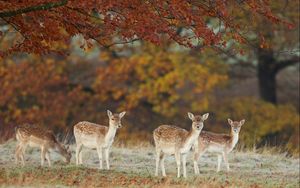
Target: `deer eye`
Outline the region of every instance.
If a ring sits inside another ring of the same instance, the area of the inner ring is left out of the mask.
[[[115,120],[113,117],[112,120]]]

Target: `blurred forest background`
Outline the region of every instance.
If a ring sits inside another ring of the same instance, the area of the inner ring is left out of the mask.
[[[101,124],[108,124],[107,109],[117,112],[127,110],[126,115],[123,119],[123,128],[119,130],[117,137],[120,142],[129,144],[152,139],[152,130],[162,124],[174,124],[189,130],[191,123],[187,116],[187,112],[200,113],[210,112],[209,118],[205,123],[204,129],[220,133],[228,133],[230,128],[227,122],[227,117],[235,120],[247,120],[241,131],[240,145],[247,147],[280,146],[291,152],[299,153],[299,43],[299,1],[290,1],[287,5],[278,0],[270,3],[276,14],[280,14],[295,24],[294,30],[279,24],[267,28],[268,23],[263,19],[255,18],[252,32],[244,34],[248,42],[239,45],[241,50],[238,54],[226,49],[198,48],[189,49],[167,40],[158,45],[143,41],[136,41],[129,44],[121,44],[106,48],[100,46],[95,43],[86,43],[81,36],[73,37],[71,44],[55,43],[58,47],[69,55],[48,54],[44,55],[37,55],[20,53],[6,56],[1,59],[0,68],[0,137],[1,143],[14,136],[14,127],[19,124],[26,123],[36,123],[52,129],[59,134],[68,134],[72,137],[72,128],[77,122],[85,120]],[[20,37],[12,28],[5,26],[0,26],[3,33],[0,40],[0,49],[6,49]],[[246,24],[253,18],[246,15],[241,15],[237,21]],[[263,42],[256,39],[263,34]]]

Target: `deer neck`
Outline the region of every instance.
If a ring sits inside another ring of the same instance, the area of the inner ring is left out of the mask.
[[[117,129],[116,127],[110,124],[109,127],[108,131],[105,136],[105,140],[108,142],[112,142],[115,136]]]
[[[233,149],[237,143],[239,138],[239,133],[235,133],[234,131],[231,131],[231,148]]]
[[[185,141],[183,145],[182,146],[184,151],[186,152],[190,150],[190,149],[194,144],[197,140],[201,131],[202,130],[197,130],[191,129],[193,130],[190,130],[186,138],[185,137]]]

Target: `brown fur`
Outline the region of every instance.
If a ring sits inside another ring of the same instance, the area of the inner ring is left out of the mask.
[[[202,131],[200,134],[199,138],[200,142],[206,143],[209,144],[210,142],[221,143],[231,143],[232,139],[232,136],[231,135],[223,134],[218,134],[206,131]]]
[[[175,126],[169,125],[161,125],[161,126],[154,130],[153,134],[154,138],[154,140],[158,141],[158,142],[162,140],[164,142],[174,142],[172,143],[182,142],[184,138],[185,138],[188,136],[189,132],[186,130]]]
[[[71,156],[71,155],[64,146],[57,141],[52,131],[44,129],[37,125],[25,124],[19,126],[16,130],[16,137],[18,141],[18,144],[15,153],[16,161],[17,163],[20,158],[24,166],[24,154],[27,146],[31,143],[33,143],[41,148],[41,164],[43,165],[45,157],[48,161],[49,166],[51,166],[49,152],[48,150],[51,149],[57,150],[65,159],[68,163],[69,163]]]
[[[49,144],[53,145],[56,143],[58,143],[52,131],[42,128],[39,126],[35,124],[23,124],[18,127],[16,131],[18,132],[16,133],[20,133],[21,139],[25,140],[29,140],[31,135],[37,138],[42,139],[48,142]]]
[[[231,127],[231,131],[230,135],[224,134],[218,134],[210,132],[204,131],[201,132],[198,141],[195,145],[194,160],[194,170],[196,174],[199,174],[199,171],[197,162],[201,155],[208,151],[208,152],[212,152],[217,153],[218,157],[218,164],[217,171],[220,171],[220,167],[222,159],[222,155],[228,172],[230,170],[227,156],[233,149],[237,143],[238,142],[239,134],[242,125],[244,124],[245,120],[239,121],[233,121],[229,119],[228,118],[228,122]]]
[[[77,123],[74,127],[76,131],[82,132],[88,135],[88,134],[95,135],[93,134],[97,134],[101,133],[99,134],[104,135],[108,132],[108,127],[106,126],[93,123],[85,121]]]
[[[99,159],[99,166],[101,170],[103,167],[102,158],[104,153],[107,169],[111,168],[110,167],[109,160],[109,153],[115,137],[117,129],[122,128],[121,119],[125,115],[125,111],[118,114],[113,114],[111,111],[107,110],[107,114],[109,119],[109,126],[100,125],[86,121],[78,122],[74,127],[74,135],[76,143],[76,165],[83,164],[82,157],[82,148],[87,147],[91,149],[95,148],[97,151]]]
[[[208,117],[208,113],[201,116],[195,116],[191,113],[188,113],[189,118],[192,120],[192,126],[190,131],[174,126],[170,125],[162,125],[157,128],[153,131],[153,136],[155,144],[156,152],[156,164],[155,175],[158,176],[158,169],[160,164],[163,176],[166,176],[164,165],[164,154],[174,154],[175,156],[177,167],[177,177],[181,176],[180,168],[182,160],[183,172],[183,176],[186,177],[186,155],[190,150],[193,145],[197,142],[200,133],[203,127],[203,123]]]

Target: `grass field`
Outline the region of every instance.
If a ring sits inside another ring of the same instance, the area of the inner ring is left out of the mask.
[[[176,178],[176,164],[173,156],[167,157],[165,162],[166,166],[167,178],[154,177],[155,162],[154,147],[150,146],[123,148],[125,147],[113,147],[111,155],[111,170],[98,170],[98,157],[95,150],[84,149],[83,157],[84,165],[79,167],[75,166],[75,158],[73,153],[71,164],[67,165],[63,164],[58,155],[52,151],[51,156],[53,165],[51,168],[45,167],[40,167],[40,151],[37,149],[32,149],[28,148],[25,156],[26,160],[25,167],[16,166],[14,163],[14,150],[16,142],[12,140],[0,146],[0,187],[64,187],[68,186],[73,187],[273,187],[294,187],[298,188],[300,183],[299,170],[299,159],[288,157],[284,154],[275,154],[269,150],[260,152],[234,152],[230,154],[229,159],[231,167],[231,172],[226,173],[224,164],[222,164],[222,172],[215,173],[217,156],[208,154],[202,157],[200,163],[200,175],[196,177],[193,173],[193,168],[190,154],[188,160],[188,179]],[[71,146],[73,152],[75,147]]]

